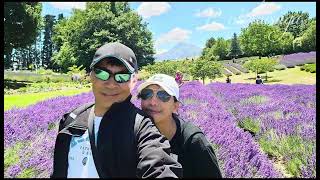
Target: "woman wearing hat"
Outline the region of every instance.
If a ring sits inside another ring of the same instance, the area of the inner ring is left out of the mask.
[[[177,158],[178,162],[182,165],[183,171],[183,177],[222,177],[215,154],[211,145],[201,130],[196,126],[190,122],[182,120],[177,114],[179,106],[179,86],[173,77],[163,74],[156,74],[143,83],[138,88],[138,98],[141,98],[141,107],[148,115],[152,117],[156,126],[163,135],[169,140],[171,147],[173,157]]]

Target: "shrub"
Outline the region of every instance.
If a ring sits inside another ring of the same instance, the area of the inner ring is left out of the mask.
[[[258,120],[254,120],[248,117],[246,118],[245,118],[241,121],[238,122],[238,125],[239,127],[244,129],[254,134],[257,134],[260,130],[260,124]]]
[[[142,69],[141,71],[140,69],[138,76],[139,80],[144,80],[148,79],[151,75],[149,72],[144,69]]]
[[[36,73],[38,74],[45,75],[51,75],[55,74],[51,69],[47,69],[41,68],[39,69],[38,69]]]
[[[300,70],[305,70],[306,72],[315,73],[316,71],[316,64],[305,64],[304,66],[300,67]]]
[[[277,64],[279,65],[275,65],[275,69],[278,70],[285,70],[286,68],[286,66],[282,64]]]

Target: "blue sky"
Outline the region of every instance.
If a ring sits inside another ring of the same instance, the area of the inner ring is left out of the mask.
[[[227,39],[231,38],[234,32],[239,35],[241,28],[245,28],[248,24],[256,19],[264,20],[269,23],[274,23],[283,15],[290,11],[299,11],[308,12],[311,18],[316,16],[316,2],[227,2],[129,2],[131,8],[143,17],[143,21],[148,23],[148,28],[152,33],[156,51],[158,53],[165,52],[180,42],[185,42],[193,44],[203,48],[207,40],[211,37],[217,38],[220,37]],[[71,15],[71,8],[83,9],[85,6],[85,2],[44,2],[42,14],[50,14],[55,15],[62,13],[67,17]]]

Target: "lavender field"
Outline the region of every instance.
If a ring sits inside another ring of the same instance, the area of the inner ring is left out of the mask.
[[[302,52],[285,55],[280,58],[280,62],[278,63],[285,65],[287,67],[293,67],[297,65],[302,65],[308,63],[316,63],[316,51],[312,51],[307,53],[306,52]]]
[[[215,150],[223,176],[229,178],[244,177],[248,178],[255,177],[265,178],[286,177],[316,177],[316,85],[267,85],[212,83],[205,86],[196,80],[183,85],[180,90],[182,103],[179,113],[185,120],[193,122],[203,130]],[[4,177],[34,177],[38,178],[49,177],[52,170],[52,162],[54,142],[57,131],[59,118],[66,112],[78,106],[83,103],[93,101],[93,94],[89,92],[70,97],[59,97],[47,100],[23,109],[12,109],[4,112]],[[132,102],[140,108],[139,101],[136,97],[136,89],[134,89]]]

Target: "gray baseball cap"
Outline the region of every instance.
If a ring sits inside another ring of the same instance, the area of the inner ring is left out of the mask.
[[[106,58],[111,57],[115,58],[121,61],[125,66],[131,73],[136,72],[138,71],[138,67],[136,58],[134,52],[128,47],[118,42],[115,42],[111,43],[107,43],[97,49],[93,58],[93,60],[90,66],[90,69],[92,69],[97,63]]]

